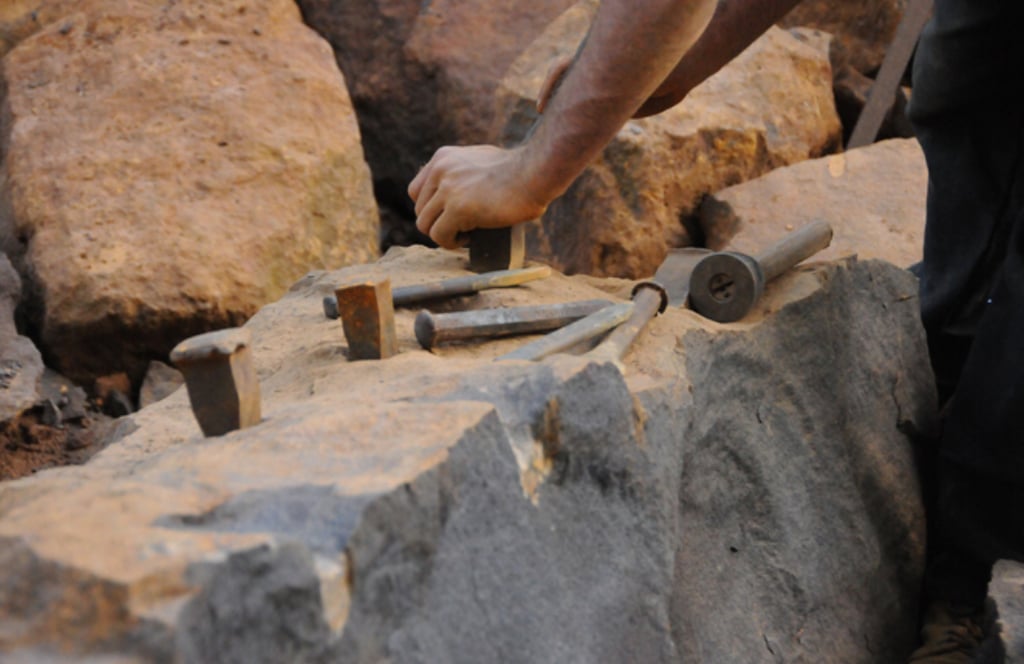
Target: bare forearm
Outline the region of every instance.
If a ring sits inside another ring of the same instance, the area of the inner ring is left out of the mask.
[[[699,39],[682,57],[675,68],[634,116],[643,117],[660,112],[678,103],[695,87],[715,73],[745,49],[794,7],[799,4],[799,0],[720,0],[710,23]]]
[[[560,195],[624,124],[658,88],[697,39],[713,13],[715,0],[605,0],[601,4],[586,41],[547,107],[534,131],[520,150],[522,164],[543,199],[551,200]]]

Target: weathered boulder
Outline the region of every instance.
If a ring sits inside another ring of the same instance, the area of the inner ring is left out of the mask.
[[[71,10],[77,0],[6,0],[0,6],[0,58],[8,52],[19,42],[35,33],[47,24]]]
[[[825,38],[814,34],[795,35],[773,28],[735,60],[692,92],[681,104],[657,116],[629,122],[563,196],[551,205],[542,219],[528,227],[529,252],[567,272],[639,278],[653,274],[671,246],[689,246],[697,239],[681,220],[690,215],[704,195],[763,174],[773,169],[826,153],[838,145],[841,127],[835,110]],[[554,54],[571,54],[587,26],[585,3],[564,14],[510,69],[499,93],[500,117],[508,121],[495,136],[504,142],[519,141],[537,116],[534,101]]]
[[[833,45],[833,63],[840,67],[847,63],[864,74],[873,74],[878,69],[893,38],[906,6],[906,0],[869,0],[865,2],[836,2],[829,0],[802,0],[779,24],[786,27],[808,27],[822,30],[836,36]]]
[[[5,255],[0,252],[0,423],[15,418],[40,400],[40,383],[44,369],[42,357],[31,340],[19,334],[15,325],[14,313],[21,294],[21,284],[19,276]]]
[[[345,362],[342,326],[323,317],[320,299],[343,279],[389,275],[397,286],[465,273],[466,255],[415,248],[391,253],[374,265],[309,275],[249,321],[264,401],[262,424],[218,438],[201,438],[183,390],[123,421],[121,438],[84,466],[59,469],[0,485],[0,557],[7,581],[0,586],[0,651],[14,661],[83,661],[111,654],[145,661],[342,662],[901,661],[912,647],[923,552],[923,522],[908,435],[931,426],[934,396],[909,273],[879,262],[844,262],[799,270],[771,284],[762,306],[741,324],[712,325],[687,310],[671,309],[654,321],[622,367],[565,354],[537,363],[491,361],[524,341],[516,338],[419,351],[412,332],[415,308],[396,312],[401,355],[385,361]],[[628,296],[628,281],[556,276],[517,288],[488,291],[452,305],[478,307]]]
[[[93,0],[68,4],[68,10],[16,45],[2,60],[3,89],[2,132],[6,150],[0,194],[0,237],[26,282],[30,314],[47,361],[77,382],[88,384],[95,375],[126,369],[138,382],[150,358],[163,356],[182,336],[243,321],[312,267],[336,267],[372,259],[377,253],[377,212],[354,113],[329,46],[304,25],[293,1],[215,4],[190,0],[163,5],[129,0]]]
[[[708,247],[755,254],[774,244],[788,231],[818,219],[830,222],[835,233],[831,246],[817,256],[823,260],[855,253],[864,258],[880,258],[906,268],[921,260],[928,175],[923,153],[916,139],[894,139],[777,170],[762,177],[718,192],[704,201],[698,214]]]
[[[382,199],[393,205],[412,209],[405,192],[408,183],[436,149],[446,144],[484,141],[493,116],[492,96],[507,67],[547,24],[575,0],[533,0],[499,4],[486,0],[438,0],[427,3],[416,0],[298,0],[306,21],[332,43],[358,113],[367,156]]]

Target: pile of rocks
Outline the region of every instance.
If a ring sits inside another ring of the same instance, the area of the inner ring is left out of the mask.
[[[897,139],[841,154],[843,131],[836,82],[874,74],[904,3],[882,0],[847,7],[809,1],[681,104],[656,118],[630,122],[566,195],[528,228],[531,258],[557,268],[550,280],[458,301],[452,307],[477,308],[600,297],[627,300],[632,280],[651,275],[670,247],[696,244],[753,252],[810,220],[825,219],[837,232],[826,263],[798,270],[773,285],[755,314],[724,327],[679,309],[657,318],[623,366],[564,355],[537,363],[493,363],[522,339],[421,351],[412,335],[413,310],[398,311],[399,356],[384,361],[348,362],[340,327],[321,314],[321,298],[351,278],[388,275],[398,286],[465,272],[464,254],[396,245],[417,242],[404,187],[440,144],[518,140],[537,117],[532,102],[551,62],[576,49],[597,3],[529,0],[500,7],[482,0],[235,1],[15,0],[0,7],[0,346],[0,478],[92,459],[0,484],[0,650],[12,661],[581,661],[900,661],[912,647],[925,537],[913,448],[932,431],[934,396],[908,265],[919,260],[927,171],[915,142]],[[202,438],[167,356],[176,342],[201,332],[244,324],[253,332],[264,421],[223,437]],[[1010,651],[1017,569],[1004,564],[993,594]]]

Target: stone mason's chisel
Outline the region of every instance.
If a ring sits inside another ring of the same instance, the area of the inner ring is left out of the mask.
[[[824,221],[816,221],[783,237],[780,241],[756,257],[736,252],[718,252],[708,255],[695,266],[690,278],[690,306],[694,311],[714,321],[725,323],[737,321],[747,314],[762,295],[765,284],[812,255],[829,246],[833,235],[832,227]]]
[[[631,302],[619,304],[597,313],[498,358],[502,360],[513,359],[538,360],[549,355],[567,350],[594,339],[611,330],[607,337],[586,355],[594,359],[621,360],[650,320],[669,306],[686,306],[690,274],[695,264],[712,252],[699,248],[678,248],[670,251],[658,269],[653,280],[638,283],[633,289]]]
[[[256,425],[261,421],[260,387],[252,356],[252,335],[248,328],[228,328],[191,337],[177,344],[170,354],[170,360],[183,372],[191,407],[205,437],[220,436],[235,430]]]
[[[435,299],[471,294],[485,289],[512,287],[550,276],[551,268],[547,266],[534,267],[508,270],[501,270],[452,278],[436,282],[399,287],[392,290],[392,302],[394,307],[400,307]],[[337,297],[333,295],[323,297],[324,314],[327,318],[335,319],[339,317]]]
[[[497,357],[495,361],[514,360],[523,360],[536,361],[553,354],[568,350],[583,342],[596,338],[629,318],[634,309],[634,302],[616,304],[606,303],[608,305],[593,313],[539,339],[529,343],[507,354]]]
[[[445,313],[435,313],[425,310],[419,313],[414,324],[415,335],[421,346],[428,350],[440,343],[477,338],[488,338],[549,331],[567,325],[609,305],[610,301],[597,299],[555,304],[496,308]]]

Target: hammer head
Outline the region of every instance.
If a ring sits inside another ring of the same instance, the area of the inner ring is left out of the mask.
[[[511,227],[495,229],[476,229],[470,233],[469,253],[471,270],[478,273],[522,268],[525,260],[525,224],[519,224]]]
[[[694,268],[690,278],[690,304],[694,311],[712,320],[725,323],[740,320],[750,311],[762,294],[765,281],[761,266],[750,256],[732,252],[718,252],[703,258]]]
[[[368,281],[348,284],[336,289],[335,296],[349,350],[349,359],[384,359],[395,355],[397,351],[393,301],[390,280],[386,278],[378,281]]]
[[[192,410],[205,436],[216,436],[257,424],[261,418],[260,392],[258,378],[254,369],[251,347],[251,333],[246,328],[232,328],[191,337],[181,342],[172,350],[170,359],[183,373]]]

